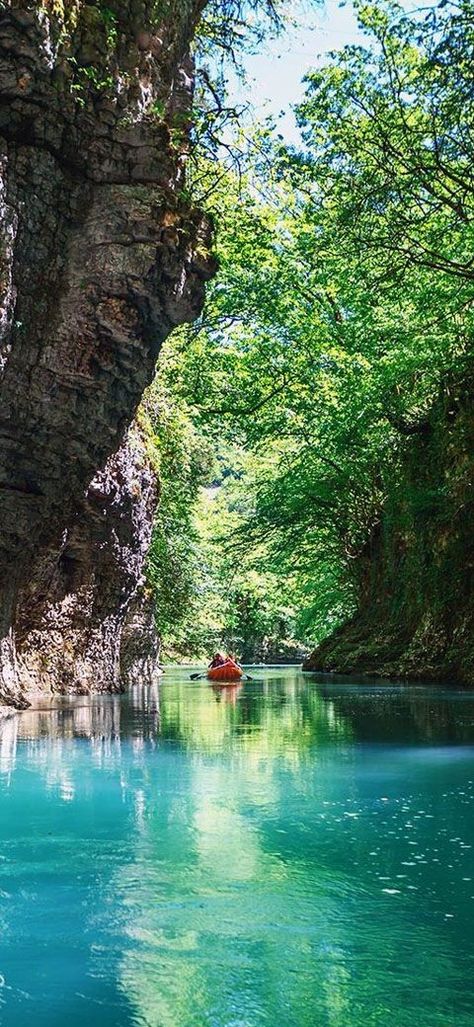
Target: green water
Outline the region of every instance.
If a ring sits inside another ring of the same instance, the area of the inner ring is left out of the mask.
[[[61,701],[8,720],[0,734],[0,1023],[6,1027],[294,1027],[472,1027],[474,1020],[474,842],[474,695],[444,689],[368,685],[304,676],[294,669],[267,669],[241,688],[213,689],[205,681],[193,685],[185,671],[168,672],[161,686],[126,696]]]

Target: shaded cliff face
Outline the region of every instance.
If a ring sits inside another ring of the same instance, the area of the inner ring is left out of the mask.
[[[115,526],[104,527],[102,512],[115,506],[122,482],[135,472],[129,443],[122,444],[146,384],[150,382],[161,343],[176,323],[195,318],[202,306],[204,282],[212,270],[207,253],[209,226],[182,198],[183,156],[193,74],[187,49],[203,2],[171,2],[164,5],[132,1],[108,4],[108,22],[103,20],[99,5],[79,3],[65,6],[74,16],[67,25],[48,15],[48,3],[11,3],[0,12],[0,691],[4,701],[17,701],[32,670],[34,681],[53,687],[89,688],[95,676],[101,687],[117,687],[119,652],[112,656],[98,628],[88,653],[74,642],[79,591],[66,592],[61,578],[68,575],[87,591],[96,553],[101,552],[96,578],[104,584],[114,576],[103,557],[105,538]],[[83,594],[84,625],[97,609],[91,594]],[[134,597],[142,568],[136,568],[124,591]],[[128,606],[121,589],[115,610],[124,624]],[[123,491],[125,518],[133,519],[128,484]],[[65,595],[77,596],[68,629]],[[61,665],[61,634],[70,647]],[[55,641],[49,668],[47,636]],[[113,617],[114,602],[103,605]],[[122,445],[120,455],[106,462]]]
[[[472,485],[474,473],[474,389],[472,380],[446,383],[423,429],[400,447],[399,459],[394,470],[397,480],[388,490],[389,498],[378,526],[359,561],[359,609],[355,617],[322,643],[304,664],[304,669],[376,674],[418,680],[446,680],[474,686],[474,497]]]
[[[155,479],[147,459],[138,428],[132,427],[119,451],[110,458],[105,468],[94,477],[71,527],[66,531],[60,548],[46,560],[38,561],[36,573],[19,591],[17,600],[16,657],[16,679],[21,689],[65,691],[119,691],[123,685],[137,683],[153,675],[158,661],[158,646],[153,627],[153,615],[145,588],[144,567],[151,536],[153,515],[157,500]]]

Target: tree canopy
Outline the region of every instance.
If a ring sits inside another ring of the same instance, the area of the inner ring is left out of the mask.
[[[442,386],[458,390],[472,363],[474,128],[474,21],[471,3],[442,3],[411,15],[396,3],[355,4],[368,43],[334,52],[328,64],[309,74],[298,115],[303,141],[300,150],[287,146],[271,124],[257,128],[248,144],[243,172],[221,167],[218,179],[213,162],[203,156],[195,172],[195,190],[204,194],[215,219],[219,268],[199,324],[172,339],[167,359],[174,364],[173,396],[187,411],[195,430],[214,446],[244,454],[239,471],[221,489],[234,513],[226,548],[249,581],[252,574],[271,575],[270,595],[284,590],[286,607],[296,611],[291,628],[302,641],[325,634],[355,607],[358,598],[360,558],[400,480],[400,461],[409,439],[426,431],[431,409]],[[442,502],[442,486],[437,496],[420,494],[419,503]]]

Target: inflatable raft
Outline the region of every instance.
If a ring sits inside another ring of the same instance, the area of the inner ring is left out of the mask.
[[[220,666],[207,670],[207,676],[209,680],[217,682],[235,682],[240,680],[243,675],[243,671],[231,660],[229,660]]]

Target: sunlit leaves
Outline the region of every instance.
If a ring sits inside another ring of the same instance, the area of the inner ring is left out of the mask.
[[[397,488],[397,461],[404,444],[404,432],[424,422],[444,378],[470,360],[474,271],[472,225],[474,193],[472,141],[474,137],[473,105],[466,101],[472,76],[472,11],[466,2],[408,16],[396,3],[358,4],[359,19],[368,39],[366,47],[346,47],[328,66],[308,75],[306,96],[298,112],[307,148],[300,154],[285,148],[269,127],[260,129],[252,142],[245,176],[224,175],[212,201],[217,221],[220,275],[212,287],[201,327],[193,330],[183,378],[201,430],[239,442],[255,457],[242,485],[252,497],[251,512],[236,532],[241,548],[259,546],[259,561],[305,581],[328,565],[339,590],[334,610],[351,601],[358,556],[380,515],[388,492]]]
[[[215,581],[220,605],[214,619],[238,634],[238,618],[246,616],[248,632],[256,630],[259,602],[264,616],[282,606],[293,610],[292,630],[301,638],[322,634],[353,610],[358,595],[360,560],[386,509],[435,509],[442,501],[444,489],[421,485],[415,497],[403,497],[401,468],[409,437],[424,430],[438,394],[447,381],[460,379],[472,362],[474,291],[474,89],[474,38],[472,4],[463,1],[409,14],[392,2],[357,6],[367,40],[366,47],[348,47],[308,77],[306,95],[298,111],[306,146],[299,152],[285,146],[269,123],[257,129],[247,148],[240,176],[203,159],[194,171],[196,194],[209,205],[215,218],[219,273],[210,287],[202,320],[169,344],[175,362],[172,391],[199,435],[208,439],[219,455],[225,452],[225,473],[219,476],[220,501],[202,519],[197,536],[206,535],[206,581]],[[213,522],[213,541],[203,527]]]

